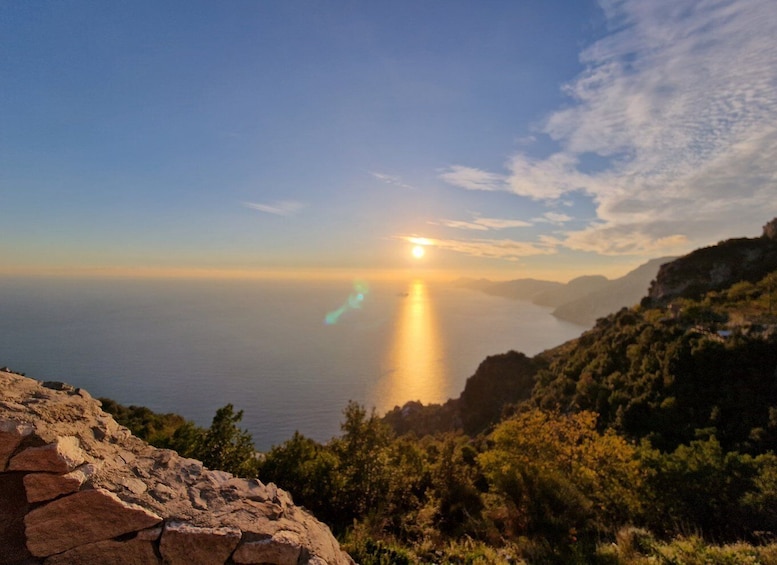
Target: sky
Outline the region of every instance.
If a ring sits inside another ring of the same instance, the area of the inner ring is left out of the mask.
[[[441,273],[506,279],[530,277],[563,280],[585,274],[619,276],[651,258],[678,255],[732,237],[754,237],[777,212],[777,13],[773,0],[585,0],[269,1],[63,1],[0,2],[0,275],[237,276],[292,273]],[[417,244],[427,252],[419,259],[410,252]]]

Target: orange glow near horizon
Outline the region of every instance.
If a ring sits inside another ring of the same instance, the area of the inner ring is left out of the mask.
[[[421,274],[418,270],[426,260],[420,261],[412,259],[413,267],[387,268],[357,268],[353,267],[311,268],[307,267],[266,269],[262,268],[153,266],[39,265],[0,265],[0,277],[82,279],[93,278],[116,279],[199,279],[232,280],[272,279],[283,280],[352,280],[356,278],[372,281],[406,281]],[[644,261],[636,261],[632,264],[609,266],[564,265],[558,268],[537,268],[529,269],[519,266],[501,269],[488,268],[482,269],[431,268],[425,265],[422,270],[424,279],[431,282],[449,282],[461,277],[482,278],[498,281],[532,278],[564,283],[577,276],[599,274],[612,279],[621,277]]]
[[[379,412],[384,412],[412,400],[419,400],[425,403],[444,401],[445,367],[438,323],[423,280],[414,280],[409,286],[408,291],[397,298],[403,302],[399,307],[398,318],[392,344],[387,354],[386,366],[390,367],[389,371],[381,377],[374,390],[371,402]]]

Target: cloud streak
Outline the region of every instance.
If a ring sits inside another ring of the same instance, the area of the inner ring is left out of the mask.
[[[244,202],[243,206],[250,209],[269,214],[286,217],[291,216],[295,214],[304,207],[303,203],[295,201],[280,201],[269,204],[261,203]]]
[[[471,221],[446,219],[442,219],[432,223],[446,227],[458,229],[481,231],[497,230],[515,228],[528,227],[532,226],[532,223],[520,220],[493,218],[477,217]]]
[[[550,203],[576,191],[589,195],[595,204],[597,219],[580,231],[568,231],[560,240],[567,248],[609,254],[644,254],[707,243],[710,238],[750,232],[777,213],[777,84],[774,31],[777,27],[777,12],[773,0],[699,2],[690,0],[607,0],[602,2],[612,32],[580,53],[586,69],[564,89],[573,104],[548,116],[539,131],[556,141],[559,151],[540,159],[519,152],[506,162],[507,175],[457,165],[441,173],[442,180],[467,190],[499,190]],[[606,165],[595,171],[585,165],[585,156],[594,155]]]
[[[458,187],[470,190],[479,190],[492,191],[505,190],[507,186],[507,177],[499,174],[493,173],[470,167],[455,165],[442,172],[440,176],[444,181]]]
[[[369,172],[373,177],[387,184],[403,188],[412,190],[416,188],[402,181],[401,177],[375,172]]]
[[[553,240],[543,238],[539,243],[517,241],[506,239],[471,239],[467,240],[456,239],[421,238],[413,236],[400,236],[401,239],[410,243],[425,245],[477,257],[501,259],[511,261],[517,261],[524,257],[555,254],[557,245]]]

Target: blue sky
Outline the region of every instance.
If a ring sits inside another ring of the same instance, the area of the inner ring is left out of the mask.
[[[720,1],[650,0],[530,1],[324,2],[5,2],[0,9],[0,273],[137,274],[293,272],[412,272],[419,269],[505,278],[538,277],[564,280],[583,273],[618,275],[650,258],[681,253],[732,236],[755,236],[777,210],[777,14],[772,0]],[[426,245],[427,254],[419,261],[409,253],[418,241]]]

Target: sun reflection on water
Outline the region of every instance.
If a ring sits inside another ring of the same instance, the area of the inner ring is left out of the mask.
[[[425,403],[443,401],[445,386],[445,363],[436,315],[425,283],[421,280],[415,280],[410,285],[406,293],[400,295],[395,333],[384,363],[385,370],[374,390],[372,403],[380,413],[411,400],[419,400]]]

